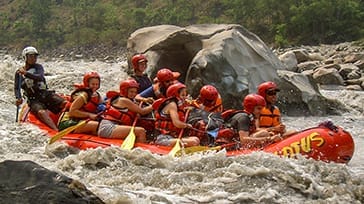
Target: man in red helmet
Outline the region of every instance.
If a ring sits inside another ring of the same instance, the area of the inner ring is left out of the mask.
[[[169,86],[177,82],[177,78],[181,75],[180,74],[179,72],[173,72],[169,69],[167,68],[163,68],[157,72],[157,77],[156,75],[155,83],[151,86],[136,96],[136,100],[139,100],[145,102],[151,103],[154,101],[150,99],[152,99],[156,100],[157,99],[166,97],[166,92]]]
[[[296,132],[295,130],[291,130],[287,131],[285,126],[281,121],[281,115],[280,111],[278,107],[274,105],[277,101],[277,93],[280,91],[275,82],[269,81],[268,81],[263,83],[258,86],[258,94],[264,98],[266,102],[266,106],[261,111],[258,124],[259,124],[259,128],[265,129],[270,132],[272,132],[276,134],[280,134],[284,137],[286,137]]]
[[[21,89],[23,89],[25,95],[31,112],[35,114],[39,119],[51,128],[55,130],[59,130],[56,125],[50,116],[48,110],[57,115],[63,109],[67,102],[66,100],[58,95],[53,91],[49,90],[46,81],[44,74],[44,70],[43,66],[37,63],[37,58],[39,54],[35,47],[28,46],[23,49],[22,54],[25,64],[25,65],[16,71],[15,76],[14,91],[16,99],[16,105],[18,106],[23,103],[23,99],[21,93]]]
[[[139,84],[139,88],[138,93],[140,93],[152,85],[152,83],[149,77],[146,73],[144,73],[147,68],[147,64],[148,60],[146,59],[145,55],[141,54],[137,54],[132,57],[131,61],[134,72],[130,77],[136,80]]]
[[[257,130],[256,125],[255,127],[256,122],[256,118],[259,118],[260,113],[266,103],[263,97],[259,95],[255,94],[250,94],[245,97],[243,101],[243,106],[245,108],[241,111],[237,111],[229,116],[227,123],[230,124],[233,129],[237,132],[242,146],[250,148],[253,147],[261,147],[276,140],[280,139],[278,135],[271,135],[268,131],[264,130]]]

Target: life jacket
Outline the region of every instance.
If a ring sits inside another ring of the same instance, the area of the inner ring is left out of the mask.
[[[150,79],[147,74],[144,73],[142,76],[132,75],[130,76],[138,82],[139,86],[138,93],[140,93],[152,85],[152,83]]]
[[[262,110],[260,114],[259,122],[259,126],[263,128],[267,128],[276,126],[280,124],[281,124],[280,117],[281,119],[281,115],[278,107],[274,106],[272,106],[272,109],[269,109],[265,107]]]
[[[169,114],[166,114],[162,113],[163,108],[167,105],[172,102],[174,102],[177,104],[179,120],[184,121],[185,121],[185,113],[184,109],[185,105],[184,104],[180,104],[177,99],[173,97],[174,98],[169,98],[159,99],[162,101],[157,102],[157,105],[153,105],[153,107],[156,111],[155,118],[156,116],[155,128],[158,133],[161,134],[171,135],[172,136],[177,137],[181,129],[174,126]]]
[[[131,126],[136,116],[136,113],[129,110],[128,109],[128,108],[119,109],[112,105],[113,101],[114,101],[120,98],[118,97],[123,97],[121,96],[117,96],[107,100],[106,104],[106,108],[104,114],[103,113],[103,118],[109,120],[114,121],[121,125],[126,125]]]
[[[98,91],[96,95],[93,95],[93,93],[91,89],[87,88],[81,88],[76,90],[71,93],[70,100],[68,100],[65,109],[66,111],[70,111],[69,110],[75,97],[82,92],[86,92],[87,94],[87,99],[86,104],[83,105],[81,109],[83,111],[93,113],[97,113],[97,108],[101,101],[101,97]]]
[[[33,77],[31,78],[26,76],[25,74],[22,78],[21,83],[21,87],[24,91],[24,93],[28,99],[32,100],[36,98],[41,97],[42,94],[48,90],[46,80],[44,76]],[[44,70],[41,64],[33,64],[27,71],[27,73],[29,73],[33,75],[39,75]]]

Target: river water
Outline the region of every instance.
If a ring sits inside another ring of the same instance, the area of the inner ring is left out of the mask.
[[[1,55],[0,68],[1,72],[0,81],[2,88],[0,92],[1,113],[0,122],[0,161],[9,160],[31,160],[49,169],[59,172],[82,182],[106,203],[261,203],[364,203],[364,196],[364,118],[363,114],[364,92],[332,90],[321,91],[326,97],[339,99],[348,106],[353,107],[352,111],[339,116],[315,117],[284,117],[283,119],[287,126],[298,130],[316,125],[320,122],[329,119],[337,125],[341,126],[353,135],[356,147],[354,156],[348,165],[332,163],[326,163],[303,158],[293,159],[280,158],[272,155],[258,152],[253,154],[226,158],[224,152],[200,154],[178,158],[155,155],[143,150],[135,149],[131,151],[124,151],[117,147],[79,151],[59,142],[49,146],[44,132],[32,125],[15,123],[16,106],[14,105],[13,80],[16,69],[23,65],[22,61],[8,55]],[[100,73],[102,80],[100,92],[104,93],[108,90],[113,89],[117,90],[119,82],[127,77],[122,68],[126,66],[126,62],[121,60],[117,63],[75,61],[66,61],[55,59],[44,60],[40,57],[39,61],[45,68],[49,87],[60,93],[71,93],[73,83],[80,83],[85,72],[93,70]]]

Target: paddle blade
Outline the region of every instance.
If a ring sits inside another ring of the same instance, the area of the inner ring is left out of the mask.
[[[174,157],[175,156],[177,152],[181,150],[180,141],[180,139],[177,139],[176,143],[172,149],[169,153],[169,155]]]
[[[60,139],[64,136],[70,133],[76,129],[86,124],[87,122],[87,120],[84,120],[75,125],[67,128],[59,132],[55,135],[49,140],[49,144],[51,144]]]
[[[134,131],[134,126],[132,126],[130,131],[128,135],[125,139],[121,146],[121,149],[131,150],[134,146],[136,138]]]
[[[190,147],[184,148],[183,151],[184,154],[191,154],[199,152],[209,151],[216,150],[220,150],[223,148],[220,146],[211,147],[205,146],[192,146]],[[180,149],[180,150],[176,152],[176,156],[181,156],[182,154],[182,149]]]

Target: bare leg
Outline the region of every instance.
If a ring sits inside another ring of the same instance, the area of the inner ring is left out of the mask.
[[[188,137],[182,138],[182,141],[185,147],[198,146],[200,143],[200,141],[198,137],[192,136],[190,137]]]
[[[80,127],[75,130],[74,129],[74,133],[85,133],[95,135],[97,135],[97,131],[98,123],[97,121],[90,121],[85,124],[85,125]]]
[[[192,136],[190,137],[186,137],[181,139],[181,143],[182,142],[184,147],[198,146],[200,143],[200,141],[198,137]],[[175,138],[170,140],[170,146],[174,146],[176,144],[177,140],[177,138]]]
[[[117,138],[124,139],[129,135],[131,128],[131,126],[125,126],[120,125],[116,126],[111,135],[112,138]],[[134,133],[136,137],[136,142],[140,142],[145,143],[146,141],[146,133],[144,129],[144,128],[139,127],[135,127],[134,132]]]
[[[54,130],[58,131],[58,128],[57,127],[49,115],[48,111],[46,110],[39,110],[37,114],[37,115],[41,121],[45,123],[47,125]]]

